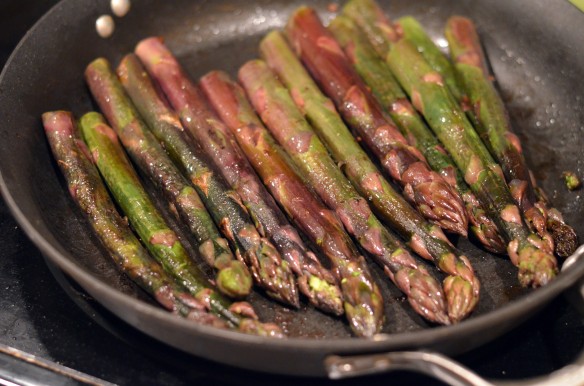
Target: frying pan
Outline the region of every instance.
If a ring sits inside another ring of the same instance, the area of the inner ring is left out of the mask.
[[[467,252],[483,284],[482,300],[471,318],[455,326],[431,327],[407,308],[400,294],[388,284],[379,270],[373,268],[388,304],[384,332],[370,340],[352,338],[346,324],[306,306],[297,312],[268,301],[260,292],[250,296],[262,318],[280,323],[291,336],[285,340],[274,340],[195,325],[158,309],[137,287],[116,270],[68,196],[68,192],[51,155],[39,120],[42,112],[66,108],[78,115],[96,108],[83,81],[83,69],[93,59],[101,55],[116,63],[143,37],[161,35],[194,79],[215,68],[235,73],[239,65],[257,56],[257,42],[269,29],[281,27],[299,2],[278,0],[217,1],[163,1],[145,0],[133,3],[133,9],[124,18],[116,18],[116,30],[109,40],[98,37],[94,23],[101,14],[111,13],[108,1],[63,0],[42,18],[18,46],[0,77],[0,184],[5,200],[22,228],[52,263],[62,269],[103,305],[131,325],[165,343],[192,354],[242,368],[281,374],[340,377],[404,367],[429,372],[450,382],[482,384],[480,380],[436,352],[458,355],[497,337],[527,319],[584,275],[584,259],[571,258],[571,264],[550,284],[534,291],[519,288],[515,269],[506,258],[492,256],[463,239],[456,244]],[[536,179],[580,235],[584,234],[584,195],[567,191],[558,177],[565,169],[583,174],[584,96],[584,15],[566,1],[555,1],[552,9],[546,0],[515,1],[499,0],[421,0],[415,1],[380,2],[392,18],[407,14],[418,17],[440,44],[440,31],[449,14],[469,15],[477,22],[517,132],[524,142],[527,160],[535,172]],[[328,1],[313,1],[325,22],[332,17]],[[173,224],[188,245],[188,238],[179,224]]]

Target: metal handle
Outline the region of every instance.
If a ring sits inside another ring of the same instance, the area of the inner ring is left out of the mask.
[[[103,380],[81,372],[64,366],[6,345],[0,343],[0,385],[13,386],[70,385],[111,386],[117,386]]]
[[[441,380],[453,386],[494,386],[494,384],[485,380],[470,370],[451,359],[439,353],[416,351],[411,352],[394,352],[361,356],[330,356],[324,361],[330,379],[338,379],[398,370],[409,370],[423,373]]]
[[[423,373],[438,379],[452,386],[528,386],[584,385],[584,350],[575,362],[547,375],[526,380],[512,381],[500,381],[494,382],[486,380],[459,363],[439,353],[423,351],[379,353],[378,354],[347,356],[328,356],[324,362],[329,378],[334,379],[339,379],[399,370],[408,370]],[[584,245],[581,245],[576,252],[565,261],[562,267],[562,271],[566,270],[584,255]],[[580,302],[584,302],[584,278],[573,288]]]

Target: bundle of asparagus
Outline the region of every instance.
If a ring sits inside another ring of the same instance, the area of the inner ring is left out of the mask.
[[[501,166],[514,199],[523,213],[528,226],[545,240],[554,240],[556,253],[562,257],[567,257],[575,251],[578,245],[577,236],[574,230],[564,222],[561,214],[557,209],[549,208],[545,201],[537,198],[530,172],[523,156],[519,138],[512,132],[511,125],[503,102],[493,84],[488,68],[485,55],[482,49],[476,29],[471,20],[455,15],[448,20],[445,32],[449,45],[452,58],[455,63],[455,68],[463,86],[463,94],[460,98],[468,108],[467,113],[471,116],[478,134]]]
[[[349,323],[357,335],[370,336],[380,329],[383,319],[383,303],[378,287],[372,279],[363,257],[357,251],[339,220],[317,199],[292,168],[281,148],[277,146],[273,138],[262,124],[245,97],[244,91],[224,74],[211,72],[202,79],[202,85],[209,98],[236,136],[243,149],[271,192],[288,214],[331,262],[344,296],[344,306]],[[431,315],[436,309],[431,303],[428,308],[422,310]],[[428,301],[422,298],[419,304],[422,309]],[[407,281],[407,275],[403,275],[402,281]]]
[[[451,246],[440,228],[428,222],[398,194],[381,174],[366,154],[359,146],[345,125],[329,99],[325,97],[296,57],[280,33],[272,32],[263,39],[260,45],[260,51],[274,71],[287,86],[294,101],[331,152],[337,163],[342,164],[342,169],[361,195],[369,200],[385,222],[389,224],[407,241],[412,249],[422,256],[431,260],[435,259],[437,265],[450,275],[444,282],[444,290],[448,305],[448,313],[452,321],[458,321],[470,313],[478,300],[479,285],[466,258]],[[394,258],[385,258],[376,251],[383,249],[381,245],[372,253],[390,276],[397,267]],[[400,259],[402,265],[406,262],[417,269],[423,269],[411,259]],[[327,188],[316,191],[326,194]],[[369,223],[377,220],[372,217]],[[292,115],[289,108],[287,115]]]
[[[42,119],[46,134],[54,156],[66,180],[71,196],[86,217],[94,231],[120,269],[168,310],[199,323],[222,328],[226,327],[226,322],[205,310],[205,305],[181,286],[175,283],[156,261],[146,251],[117,211],[91,159],[91,155],[80,136],[71,113],[62,111],[44,113]]]
[[[497,224],[502,235],[507,243],[507,251],[512,261],[519,269],[519,280],[523,286],[543,286],[557,274],[557,263],[548,244],[528,229],[506,185],[501,168],[493,159],[443,81],[441,75],[432,68],[412,44],[393,28],[381,10],[373,0],[351,0],[344,8],[343,12],[355,21],[363,30],[380,55],[385,58],[394,75],[411,99],[414,106],[423,116],[464,174],[466,181],[490,216]]]
[[[351,328],[357,336],[371,337],[382,329],[384,303],[381,293],[349,233],[404,294],[415,311],[433,323],[456,323],[469,315],[478,303],[480,284],[465,254],[453,246],[440,228],[467,236],[467,226],[486,249],[498,253],[507,251],[524,287],[544,285],[558,273],[553,248],[559,256],[571,255],[577,244],[576,233],[536,190],[516,136],[512,134],[505,108],[494,86],[474,25],[467,18],[452,17],[445,28],[454,64],[443,55],[414,18],[404,17],[393,26],[373,0],[350,0],[327,30],[312,9],[303,6],[290,17],[285,36],[275,31],[263,38],[259,49],[265,61],[252,59],[239,69],[241,87],[222,72],[213,71],[202,78],[200,92],[159,38],[144,39],[119,65],[116,76],[105,59],[97,59],[86,68],[86,79],[93,95],[112,126],[98,113],[84,114],[79,125],[88,149],[77,133],[71,113],[61,111],[43,114],[46,135],[73,197],[93,229],[120,268],[167,309],[199,323],[266,336],[283,336],[277,326],[259,322],[252,306],[245,302],[232,303],[216,291],[193,261],[148,196],[117,138],[143,173],[166,195],[171,207],[191,230],[202,259],[217,270],[215,284],[220,291],[235,299],[249,293],[252,279],[273,298],[298,308],[298,287],[314,306],[338,316],[344,312]],[[433,262],[447,275],[442,287],[378,218],[397,231],[415,253]],[[358,143],[364,143],[392,179],[403,188],[404,199],[385,178]],[[326,270],[287,218],[328,258],[333,271]],[[102,183],[99,173],[145,247],[121,218]]]
[[[505,244],[498,232],[495,224],[486,214],[484,210],[464,180],[462,174],[453,161],[413,107],[385,62],[376,52],[363,33],[353,21],[345,16],[339,15],[331,23],[329,28],[345,51],[348,59],[375,96],[393,119],[409,142],[414,145],[424,154],[430,166],[458,191],[463,200],[470,223],[470,229],[475,236],[487,250],[497,253],[505,253]]]
[[[165,222],[139,181],[138,176],[127,158],[115,132],[107,124],[99,113],[86,113],[80,120],[81,132],[95,163],[113,196],[151,254],[158,260],[165,270],[186,288],[198,300],[204,305],[206,310],[220,317],[230,324],[244,332],[269,336],[280,336],[280,330],[275,325],[258,323],[255,312],[250,304],[243,302],[233,304],[212,288],[205,278],[203,274],[191,260],[176,234]]]
[[[238,230],[237,237],[249,245],[243,252],[244,259],[250,267],[257,283],[264,287],[271,296],[296,307],[299,303],[296,281],[288,262],[282,259],[279,252],[271,242],[275,242],[295,266],[294,257],[306,250],[297,244],[298,239],[291,238],[285,228],[288,223],[277,207],[270,195],[265,190],[239,149],[208,105],[198,88],[192,84],[174,57],[158,38],[150,38],[142,41],[136,47],[136,54],[142,61],[147,70],[156,81],[179,116],[183,126],[221,173],[225,179],[237,192],[255,222],[255,226],[249,223]],[[271,241],[264,237],[270,237]]]
[[[234,258],[225,239],[221,238],[213,222],[196,192],[180,172],[142,121],[129,99],[125,94],[121,85],[105,59],[100,58],[89,64],[86,70],[86,78],[92,93],[98,104],[117,132],[125,148],[142,171],[163,191],[192,231],[198,243],[199,251],[209,265],[217,268],[216,282],[219,289],[228,296],[243,297],[249,293],[251,286],[251,277],[245,266]]]
[[[265,227],[275,240],[275,244],[290,264],[291,269],[296,273],[300,289],[314,305],[324,310],[338,315],[342,313],[340,292],[332,277],[331,273],[324,269],[314,254],[307,249],[296,231],[279,211],[274,211],[276,223],[264,221]],[[182,127],[177,116],[165,103],[156,91],[155,86],[136,56],[131,54],[123,59],[118,69],[121,81],[146,121],[155,132],[163,133],[168,130],[169,136],[173,136],[177,139],[165,146],[171,151],[180,147]],[[267,214],[260,210],[260,218],[270,220],[271,211]],[[246,186],[251,195],[258,190],[251,189],[259,185]]]
[[[424,156],[415,148],[407,143],[405,138],[371,95],[359,77],[346,62],[343,52],[332,36],[322,25],[313,9],[302,7],[295,12],[287,25],[287,35],[305,65],[324,92],[331,98],[346,121],[383,166],[389,175],[404,188],[404,195],[430,220],[435,222],[443,228],[464,236],[467,235],[468,221],[462,200],[456,191],[438,174],[430,170]]]

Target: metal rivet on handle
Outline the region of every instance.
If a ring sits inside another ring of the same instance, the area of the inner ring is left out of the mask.
[[[101,15],[96,21],[96,28],[97,32],[102,38],[106,38],[110,37],[113,33],[115,28],[115,24],[113,18],[109,15]]]
[[[121,17],[125,16],[128,12],[130,10],[130,6],[131,6],[130,0],[110,0],[110,4],[112,11],[116,16]]]

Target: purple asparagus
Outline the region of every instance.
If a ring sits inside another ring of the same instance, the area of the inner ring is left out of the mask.
[[[405,197],[417,207],[425,217],[447,230],[466,236],[468,229],[468,221],[464,205],[456,190],[445,181],[443,177],[430,169],[424,156],[415,147],[410,146],[389,117],[373,97],[351,65],[341,48],[329,31],[324,27],[313,9],[301,6],[292,16],[287,26],[287,35],[294,49],[321,88],[333,101],[341,114],[355,133],[378,159],[391,177],[403,187]]]

